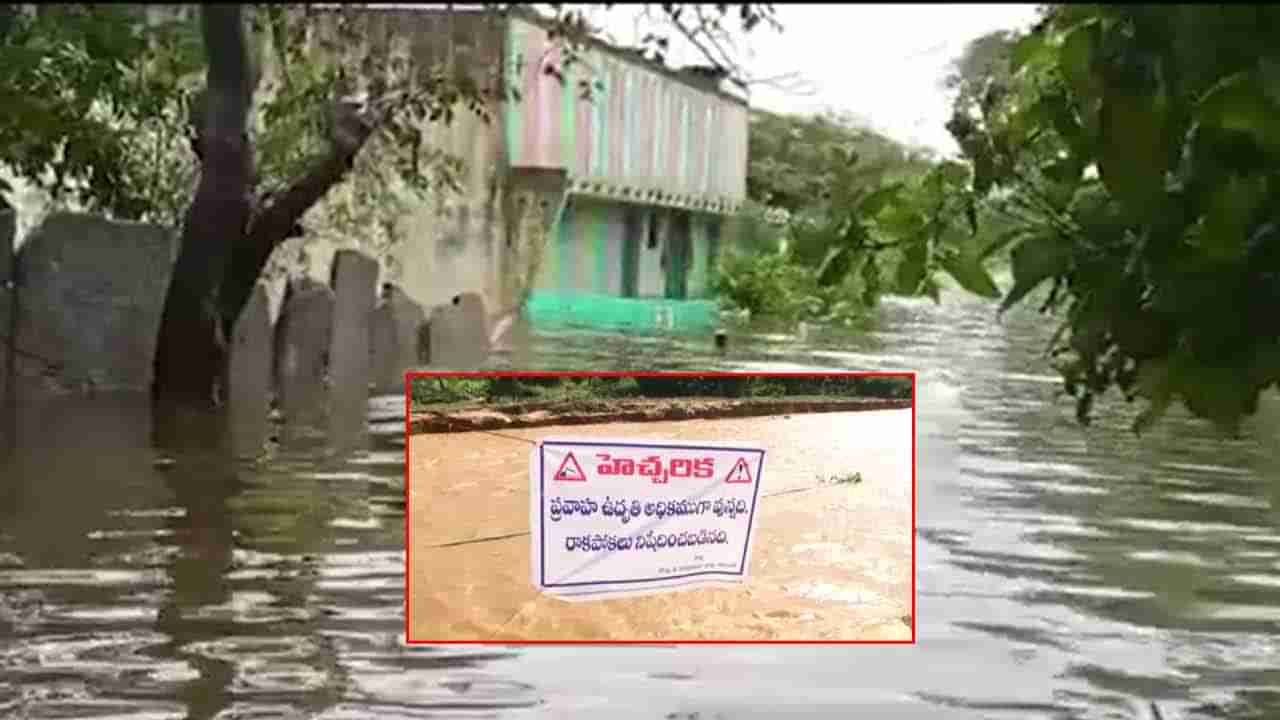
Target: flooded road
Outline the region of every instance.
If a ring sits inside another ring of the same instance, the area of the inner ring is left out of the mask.
[[[911,641],[911,410],[805,413],[745,418],[621,423],[505,430],[500,434],[477,432],[414,435],[410,440],[411,485],[411,637],[416,640],[865,640]],[[576,605],[538,594],[530,579],[529,514],[529,442],[563,436],[684,442],[735,441],[761,445],[767,453],[752,544],[750,577],[742,587],[710,588],[638,598],[604,599]],[[857,472],[861,482],[832,483]]]
[[[216,458],[186,458],[158,468],[147,440],[145,402],[100,397],[92,404],[49,403],[24,427],[21,452],[0,467],[0,717],[31,718],[700,718],[1148,718],[1147,703],[1157,701],[1165,718],[1280,718],[1280,461],[1273,440],[1222,440],[1200,424],[1175,415],[1140,441],[1123,432],[1128,415],[1106,413],[1094,428],[1080,429],[1040,354],[1051,328],[1035,314],[1013,314],[997,324],[992,306],[957,297],[940,306],[896,301],[885,306],[877,329],[854,337],[811,330],[804,341],[782,334],[736,335],[722,358],[707,340],[566,333],[539,335],[521,363],[524,369],[800,369],[919,370],[918,646],[409,648],[403,644],[403,420],[377,421],[354,455],[331,454],[320,440],[300,439],[260,462],[235,465]],[[401,399],[375,402],[374,417],[395,417]]]

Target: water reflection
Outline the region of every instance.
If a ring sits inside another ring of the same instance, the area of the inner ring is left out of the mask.
[[[249,462],[235,443],[218,449],[154,451],[147,398],[123,395],[86,399],[26,396],[16,452],[5,458],[0,478],[0,651],[0,716],[7,717],[412,717],[447,708],[525,707],[537,702],[530,687],[500,679],[466,676],[480,665],[510,657],[509,651],[410,651],[399,642],[402,625],[403,422],[371,438],[364,427],[335,444],[322,427],[288,436],[265,457]],[[346,454],[334,448],[363,440],[364,448]],[[429,670],[430,677],[403,678],[405,670]]]
[[[991,307],[956,298],[941,305],[889,302],[879,322],[852,333],[811,328],[803,343],[785,329],[736,329],[722,356],[710,337],[640,337],[567,331],[538,335],[511,360],[526,369],[918,369],[919,646],[909,647],[408,648],[403,643],[403,398],[373,398],[365,422],[305,428],[281,435],[259,461],[234,460],[228,449],[183,451],[157,463],[145,398],[102,396],[86,401],[26,396],[16,451],[0,462],[0,717],[326,717],[760,718],[764,717],[1035,718],[1145,718],[1154,699],[1167,718],[1280,717],[1280,490],[1277,448],[1252,436],[1228,441],[1178,415],[1140,442],[1123,432],[1125,408],[1088,431],[1077,427],[1041,357],[1046,328],[1037,316],[1013,314],[996,324]]]

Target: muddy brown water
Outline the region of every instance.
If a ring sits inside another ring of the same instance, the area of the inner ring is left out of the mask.
[[[410,440],[411,638],[442,640],[865,640],[911,640],[911,413],[908,409],[653,422],[635,422],[505,430],[501,433],[415,434]],[[512,535],[529,527],[529,443],[545,437],[563,435],[691,442],[733,440],[759,443],[767,452],[748,581],[743,585],[575,604],[539,595],[530,584],[530,537]],[[857,472],[862,480],[856,484],[831,482]],[[509,537],[478,543],[497,534]]]
[[[822,718],[1146,718],[1154,700],[1167,718],[1280,718],[1280,459],[1271,433],[1227,441],[1180,415],[1140,441],[1123,432],[1126,408],[1087,431],[1076,426],[1040,353],[1052,328],[1034,314],[1014,314],[997,323],[992,306],[953,296],[943,304],[888,302],[875,329],[857,336],[815,330],[802,342],[785,333],[737,333],[722,357],[709,339],[570,332],[540,334],[517,362],[522,369],[919,370],[919,644],[912,646],[409,647],[403,644],[403,421],[375,421],[368,436],[334,442],[301,433],[276,455],[251,464],[195,456],[159,469],[147,442],[145,400],[100,397],[91,402],[43,402],[24,422],[20,451],[0,464],[0,717],[29,718]],[[372,417],[394,416],[403,406],[400,398],[378,398]]]

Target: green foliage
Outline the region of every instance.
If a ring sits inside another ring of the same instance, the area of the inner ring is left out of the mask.
[[[471,401],[502,402],[521,400],[568,402],[617,398],[659,398],[712,397],[735,398],[802,396],[831,397],[862,397],[892,399],[911,399],[912,383],[910,376],[791,375],[785,376],[756,376],[743,374],[696,376],[674,375],[650,376],[566,377],[562,376],[430,377],[414,377],[411,393],[415,407],[432,404]]]
[[[1000,197],[1001,213],[1011,219],[1013,285],[1002,303],[1007,309],[1047,282],[1051,289],[1042,311],[1060,316],[1063,324],[1052,351],[1082,421],[1088,422],[1095,397],[1114,387],[1149,404],[1134,428],[1145,429],[1175,400],[1229,431],[1256,406],[1258,392],[1280,380],[1280,231],[1280,44],[1280,12],[1270,6],[1154,6],[1052,5],[1037,29],[1012,43],[1009,75],[990,86],[990,102],[958,106],[949,127],[975,172],[974,188],[988,203]]]
[[[0,44],[0,65],[12,70],[0,84],[0,162],[60,202],[125,219],[178,224],[189,202],[198,166],[189,142],[192,115],[198,111],[205,61],[196,14],[134,5],[53,5],[34,11],[11,11]],[[312,217],[312,224],[337,236],[359,239],[385,230],[416,196],[457,189],[458,162],[421,141],[426,122],[442,119],[457,105],[481,111],[492,98],[492,87],[443,76],[386,50],[387,36],[353,10],[321,11],[309,6],[255,6],[250,13],[257,93],[251,127],[255,150],[256,185],[249,189],[260,202],[288,188],[329,149],[334,91],[378,92],[378,129],[369,144],[372,151],[353,168],[350,191]],[[380,77],[380,87],[371,86],[370,77]]]
[[[184,127],[191,99],[200,82],[203,59],[198,33],[190,23],[163,21],[147,22],[137,5],[65,4],[33,6],[5,5],[0,9],[0,66],[6,68],[0,88],[0,163],[50,196],[56,206],[73,205],[119,218],[173,222],[180,216],[194,181],[194,168]]]
[[[988,33],[971,41],[962,53],[953,63],[943,83],[944,88],[955,92],[953,106],[967,109],[979,107],[988,99],[991,88],[1007,85],[1011,72],[1011,32],[1001,30]]]
[[[927,169],[928,163],[924,156],[861,126],[856,119],[846,114],[826,113],[809,116],[780,115],[756,109],[751,116],[749,147],[748,196],[766,206],[783,209],[792,214],[825,214],[826,210],[844,205],[859,190],[873,189],[884,183],[908,177]]]
[[[995,291],[981,265],[982,248],[969,242],[965,233],[956,232],[952,218],[968,218],[973,205],[957,206],[944,189],[964,182],[968,171],[956,164],[939,163],[862,127],[850,116],[830,114],[804,117],[755,112],[752,119],[748,192],[755,205],[770,210],[751,214],[772,216],[772,223],[755,220],[753,227],[779,226],[784,248],[759,244],[726,260],[713,287],[727,305],[748,310],[754,315],[794,320],[854,322],[885,293],[937,294],[931,272],[945,266],[971,288],[989,295]]]
[[[829,114],[805,118],[756,112],[753,116],[747,191],[754,202],[782,216],[783,251],[763,247],[728,259],[714,288],[727,305],[782,319],[853,322],[887,294],[939,297],[939,272],[975,294],[994,299],[1001,294],[987,267],[1003,260],[1002,252],[1017,239],[1020,229],[1011,219],[1003,199],[984,199],[992,183],[994,166],[937,160],[860,127],[851,117]],[[998,34],[973,43],[947,83],[958,91],[957,106],[990,106],[998,93],[986,93],[1001,77],[1008,77],[1008,38]]]
[[[726,256],[720,269],[713,281],[713,291],[732,307],[747,310],[754,316],[770,316],[787,318],[808,317],[822,306],[816,282],[811,271],[791,261],[787,254],[775,251],[752,255],[738,254]]]
[[[747,397],[782,397],[788,394],[788,386],[783,382],[776,382],[777,378],[753,376],[749,378],[746,387],[742,390],[742,394]]]
[[[438,403],[449,403],[485,397],[491,389],[491,378],[447,377],[414,377],[411,386],[411,397],[414,406],[419,406]]]

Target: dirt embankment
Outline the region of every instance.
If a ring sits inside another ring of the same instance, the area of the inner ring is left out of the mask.
[[[809,413],[869,411],[912,408],[912,401],[869,398],[815,398],[794,397],[733,399],[717,398],[615,399],[531,402],[490,405],[472,404],[434,407],[411,413],[410,433],[419,434],[572,425],[582,425],[615,422],[639,422],[746,417]]]

